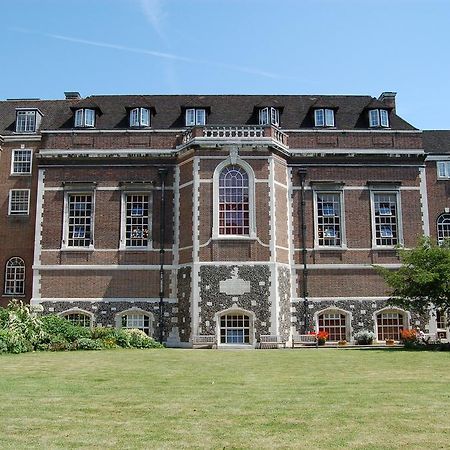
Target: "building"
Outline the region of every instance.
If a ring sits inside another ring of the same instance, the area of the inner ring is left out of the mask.
[[[63,101],[9,100],[0,103],[0,200],[0,260],[3,305],[14,296],[85,325],[136,327],[175,346],[190,346],[194,336],[216,336],[220,345],[256,345],[262,335],[276,335],[288,341],[293,334],[305,333],[313,328],[328,330],[331,341],[350,340],[357,330],[374,330],[379,340],[398,337],[402,328],[446,329],[445,317],[423,316],[389,306],[387,287],[371,266],[399,267],[395,246],[413,247],[424,233],[440,239],[450,233],[449,187],[450,167],[450,137],[448,132],[421,132],[396,114],[395,93],[385,92],[377,99],[367,96],[127,95],[82,97],[71,91]]]

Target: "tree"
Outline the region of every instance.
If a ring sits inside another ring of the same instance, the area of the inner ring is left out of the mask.
[[[435,244],[430,238],[422,238],[417,247],[409,250],[399,249],[399,255],[402,267],[395,271],[375,265],[378,272],[382,275],[386,282],[392,289],[389,301],[393,304],[408,309],[412,309],[422,313],[428,311],[431,307],[446,311],[450,309],[450,242],[446,241],[439,245]]]

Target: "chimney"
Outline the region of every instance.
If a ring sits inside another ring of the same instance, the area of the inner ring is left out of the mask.
[[[77,100],[81,99],[81,96],[79,92],[75,91],[67,91],[69,92],[64,92],[65,98],[67,100]]]
[[[395,98],[397,93],[395,92],[384,92],[379,96],[378,100],[386,104],[387,107],[391,108],[394,113],[396,112],[396,103]]]

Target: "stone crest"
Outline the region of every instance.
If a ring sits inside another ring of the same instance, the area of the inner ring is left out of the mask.
[[[231,278],[220,282],[219,288],[220,292],[225,294],[234,296],[238,295],[242,295],[246,293],[250,293],[251,289],[250,285],[250,281],[244,280],[239,277],[239,271],[238,267],[234,267],[231,272]]]

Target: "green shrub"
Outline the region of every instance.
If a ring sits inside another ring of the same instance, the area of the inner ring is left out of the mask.
[[[366,330],[362,330],[356,333],[355,332],[354,338],[357,344],[360,345],[370,345],[372,344],[374,339],[375,339],[375,335],[373,332]]]
[[[63,351],[70,350],[71,346],[70,342],[61,335],[55,335],[51,336],[50,341],[47,345],[48,345],[48,350],[53,351]]]
[[[123,330],[129,335],[129,341],[130,347],[135,348],[163,348],[163,346],[157,342],[152,338],[146,335],[143,331],[136,329]]]
[[[0,329],[6,329],[7,327],[9,317],[9,313],[7,309],[5,308],[0,307]]]
[[[81,338],[76,341],[76,348],[79,350],[102,350],[103,348],[101,341],[89,338]]]
[[[52,336],[59,336],[63,337],[65,341],[73,342],[81,338],[89,338],[91,334],[90,329],[83,327],[74,325],[67,320],[63,317],[55,315],[47,315],[42,318],[42,326],[44,331],[48,334]]]
[[[118,346],[115,337],[107,337],[107,338],[99,340],[100,341],[103,348],[106,349],[110,349],[117,348]]]
[[[115,329],[113,328],[99,327],[95,327],[90,330],[90,338],[93,339],[104,339],[115,338]]]
[[[125,348],[129,348],[131,347],[130,342],[130,334],[126,332],[128,331],[123,329],[117,329],[119,330],[115,330],[115,336],[116,342],[119,347]]]
[[[7,353],[8,351],[8,338],[7,334],[8,334],[7,330],[0,329],[0,353]]]

